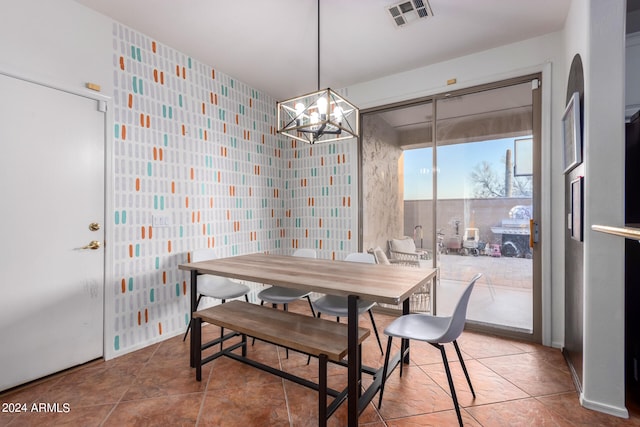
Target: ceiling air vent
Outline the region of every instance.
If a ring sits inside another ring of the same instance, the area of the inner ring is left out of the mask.
[[[407,1],[404,1],[391,5],[387,7],[388,11],[396,26],[397,27],[403,27],[416,20],[433,16],[432,10],[427,0],[411,0]]]

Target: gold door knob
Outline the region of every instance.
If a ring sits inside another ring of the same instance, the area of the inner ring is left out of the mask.
[[[87,245],[81,248],[82,249],[88,249],[95,250],[99,249],[101,245],[99,241],[93,240]]]
[[[89,230],[92,231],[96,231],[100,230],[101,227],[99,223],[94,222],[89,224]]]

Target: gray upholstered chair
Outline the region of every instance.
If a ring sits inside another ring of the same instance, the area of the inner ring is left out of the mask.
[[[318,318],[321,317],[321,313],[337,317],[337,322],[342,317],[348,316],[348,301],[346,297],[331,295],[324,295],[313,302]],[[377,304],[374,302],[358,299],[358,315],[368,312],[372,323],[373,329],[381,352],[383,355],[383,350],[372,311],[372,308]],[[349,253],[344,261],[351,262],[355,262],[375,264],[376,260],[372,254],[366,253],[356,253]]]
[[[453,401],[460,426],[463,425],[458,402],[444,346],[445,343],[453,343],[461,365],[473,396],[475,399],[475,393],[457,342],[457,339],[463,331],[466,319],[466,313],[469,299],[475,283],[483,274],[477,274],[472,279],[463,292],[455,307],[451,317],[441,317],[424,314],[407,314],[395,319],[383,332],[388,336],[388,340],[378,406],[380,409],[389,366],[389,356],[393,337],[401,338],[402,357],[407,349],[409,340],[417,340],[426,342],[439,349],[441,353]],[[400,374],[402,376],[403,356],[400,361]]]

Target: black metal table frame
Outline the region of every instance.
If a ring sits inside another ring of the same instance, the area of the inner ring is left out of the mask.
[[[382,368],[376,369],[362,366],[358,340],[359,317],[358,310],[358,295],[348,295],[348,302],[348,383],[346,396],[357,396],[357,399],[347,399],[348,417],[348,427],[358,427],[358,417],[366,408],[380,388],[382,383]],[[190,270],[191,286],[190,292],[191,300],[191,320],[193,323],[193,314],[197,309],[197,277],[200,273],[196,270]],[[195,368],[196,352],[202,345],[196,346],[195,334],[191,332],[190,337],[190,367]],[[407,348],[402,350],[391,359],[390,366],[395,367],[400,361],[401,354],[405,354],[403,362],[409,364],[409,348],[407,343]],[[361,376],[362,372],[373,375],[374,381],[363,393]],[[409,298],[403,300],[403,315],[409,314]],[[394,370],[389,369],[388,375]],[[234,354],[233,358],[239,357]]]

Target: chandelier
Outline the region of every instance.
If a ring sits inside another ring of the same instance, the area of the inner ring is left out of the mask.
[[[335,141],[356,137],[359,133],[359,112],[358,108],[330,88],[320,90],[320,0],[317,1],[318,16],[318,50],[317,91],[283,101],[277,103],[277,111],[278,133],[288,136],[296,140],[311,144]]]

